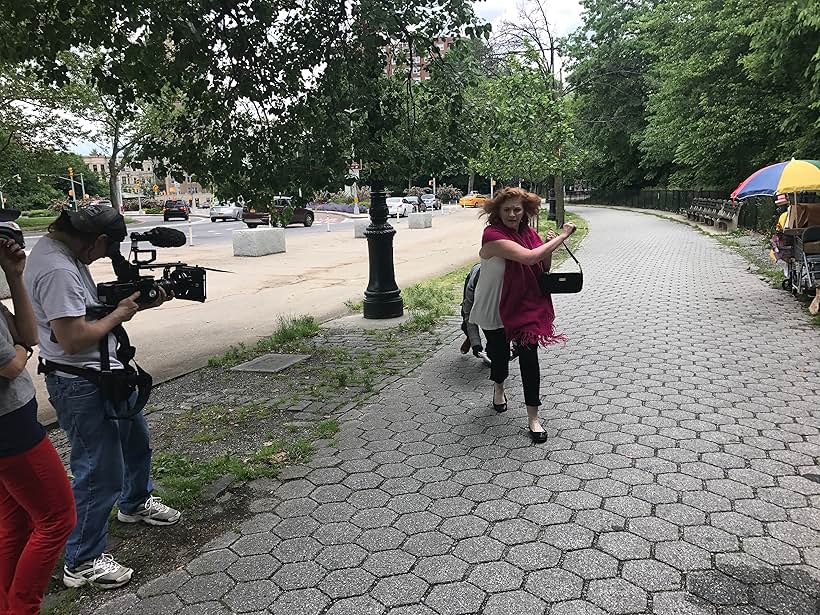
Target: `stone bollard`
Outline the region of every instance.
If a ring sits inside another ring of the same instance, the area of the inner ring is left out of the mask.
[[[432,212],[420,212],[418,213],[410,213],[408,219],[408,229],[417,229],[432,228]]]
[[[262,228],[238,230],[233,231],[233,250],[234,256],[243,256],[254,257],[263,256],[276,253],[281,253],[286,251],[285,228],[274,228],[264,227]]]
[[[354,238],[365,238],[364,233],[370,223],[370,219],[354,219]]]

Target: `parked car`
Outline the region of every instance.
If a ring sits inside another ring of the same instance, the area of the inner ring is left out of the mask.
[[[386,199],[388,210],[388,216],[394,216],[397,218],[406,217],[409,213],[413,211],[413,203],[406,198],[408,197],[390,197]]]
[[[315,212],[308,207],[296,207],[289,211],[291,204],[291,197],[277,197],[274,201],[273,205],[268,208],[273,210],[274,216],[274,224],[277,226],[287,226],[291,224],[298,223],[306,227],[311,227],[315,219]],[[243,213],[244,222],[250,228],[256,228],[257,226],[270,224],[270,211],[265,211],[257,212],[255,209],[246,207]]]
[[[185,220],[189,220],[189,209],[186,203],[181,200],[167,200],[163,206],[163,213],[164,221],[167,221],[172,218],[181,218]]]
[[[476,191],[473,191],[468,194],[464,196],[459,199],[459,204],[462,208],[465,207],[480,207],[486,202],[487,198],[486,196],[482,195]]]
[[[212,205],[209,211],[210,218],[212,222],[216,222],[218,220],[230,220],[241,221],[243,218],[243,214],[244,210],[243,205],[232,202],[228,202],[220,203],[215,201]]]
[[[91,201],[90,200],[89,205],[98,205],[110,207],[114,207],[113,206],[112,202],[108,199],[100,199],[98,200]]]
[[[424,194],[421,197],[428,209],[436,210],[437,209],[441,209],[442,205],[441,201],[432,193]]]

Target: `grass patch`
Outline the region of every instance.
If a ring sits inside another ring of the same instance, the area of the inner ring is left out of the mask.
[[[318,439],[329,439],[334,437],[339,432],[339,425],[337,420],[333,419],[327,419],[320,422],[314,429],[314,433]]]
[[[352,300],[347,300],[344,304],[347,309],[352,313],[357,313],[363,311],[363,300],[354,301]]]
[[[272,335],[262,339],[252,346],[241,344],[231,347],[225,354],[209,358],[208,365],[214,367],[231,367],[266,353],[273,352],[298,352],[304,349],[304,341],[308,338],[315,336],[319,330],[319,323],[311,316],[300,316],[298,317],[280,317],[276,329]]]
[[[312,441],[305,437],[301,437],[291,441],[278,439],[265,442],[259,450],[247,456],[229,454],[202,462],[193,461],[184,454],[172,453],[158,455],[154,458],[152,472],[158,484],[158,491],[168,505],[177,508],[190,509],[200,500],[204,489],[218,479],[229,474],[239,481],[245,481],[263,477],[275,477],[283,467],[290,464],[302,463],[310,458],[314,451]]]

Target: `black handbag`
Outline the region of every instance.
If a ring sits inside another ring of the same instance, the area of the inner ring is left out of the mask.
[[[563,244],[572,259],[575,261],[579,268],[579,272],[559,273],[542,272],[538,278],[539,285],[542,295],[577,293],[581,291],[583,287],[583,272],[580,263],[567,246]]]

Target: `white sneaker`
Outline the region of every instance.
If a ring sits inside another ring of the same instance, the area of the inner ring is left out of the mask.
[[[116,562],[111,554],[102,553],[97,559],[82,564],[71,570],[64,566],[63,584],[69,588],[76,588],[88,585],[104,590],[115,589],[123,586],[131,580],[133,570],[123,566]]]
[[[150,496],[144,504],[142,509],[130,515],[119,511],[117,517],[120,522],[129,523],[136,523],[141,521],[149,525],[164,526],[176,524],[180,520],[181,516],[180,512],[162,503],[161,498]]]
[[[480,359],[481,359],[485,366],[490,367],[491,367],[492,363],[485,351],[479,351],[475,356]]]

